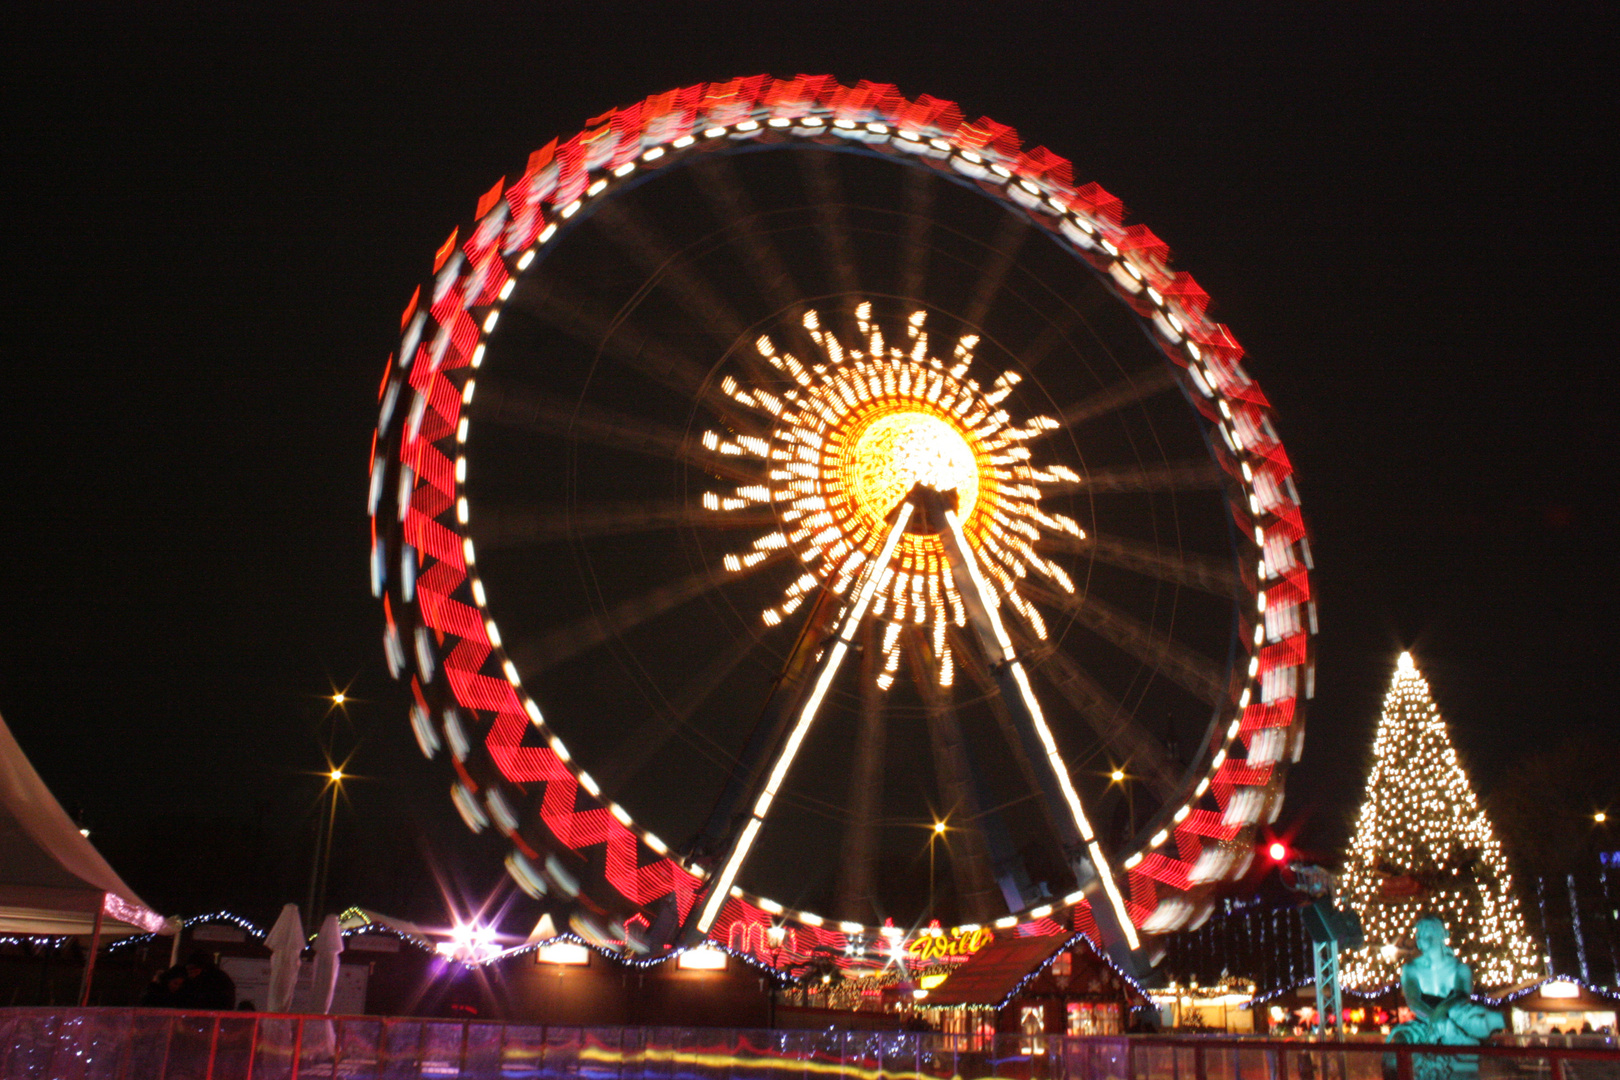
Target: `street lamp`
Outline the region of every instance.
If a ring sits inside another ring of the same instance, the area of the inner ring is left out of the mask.
[[[339,761],[336,744],[339,727],[346,723],[353,731],[353,723],[347,711],[347,705],[358,701],[350,697],[346,687],[340,689],[332,682],[329,694],[321,696],[328,703],[315,731],[315,739],[328,768],[317,775],[325,777],[326,783],[318,800],[314,849],[307,901],[307,916],[310,926],[318,920],[325,904],[337,805],[344,781],[352,776],[343,767],[353,758],[356,747],[351,745],[348,754]],[[319,816],[323,798],[331,801],[325,808],[327,821],[323,830],[320,825]]]
[[[1607,814],[1603,811],[1598,811],[1593,814],[1593,821],[1598,824],[1604,824],[1607,820]]]
[[[1135,829],[1134,806],[1134,788],[1125,781],[1131,779],[1122,767],[1115,766],[1109,774],[1110,786],[1117,784],[1121,786],[1127,804],[1128,830],[1133,833]]]
[[[322,795],[329,800],[326,827],[323,834],[317,831],[307,907],[309,926],[317,921],[325,903],[337,804],[343,780],[349,777],[340,766],[333,766],[325,775],[327,783]]]
[[[935,918],[935,841],[946,833],[947,827],[945,820],[936,820],[929,836],[929,845],[930,885],[928,907],[928,914],[930,919]]]

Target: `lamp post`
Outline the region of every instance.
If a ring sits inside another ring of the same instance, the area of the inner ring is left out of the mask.
[[[307,903],[307,925],[315,925],[325,903],[328,872],[330,863],[332,837],[334,829],[337,804],[342,782],[347,776],[340,767],[334,767],[325,774],[327,782],[321,798],[329,801],[325,830],[320,829],[317,817],[317,827]]]
[[[306,925],[315,925],[325,904],[337,804],[343,780],[348,778],[341,765],[333,763],[333,744],[336,735],[334,730],[323,742],[318,731],[317,738],[328,767],[323,775],[327,781],[321,796],[329,800],[324,831],[320,826],[317,818],[314,850],[306,908]],[[327,711],[327,718],[336,710],[347,716],[346,706],[349,700],[345,691],[336,690],[326,698],[331,703]]]
[[[323,848],[322,865],[315,914],[324,910],[325,903],[337,804],[342,782],[345,776],[341,768],[333,768],[328,775],[330,783],[330,804]]]
[[[929,861],[930,871],[928,909],[928,915],[930,919],[935,918],[935,841],[945,833],[947,827],[944,820],[936,820],[929,835]]]
[[[1131,778],[1122,767],[1115,766],[1109,774],[1109,786],[1120,785],[1124,794],[1127,805],[1127,815],[1128,819],[1127,832],[1133,835],[1135,830],[1134,807],[1134,792],[1132,787],[1128,782]]]

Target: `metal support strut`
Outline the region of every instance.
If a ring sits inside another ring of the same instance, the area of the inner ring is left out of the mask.
[[[919,485],[909,497],[922,505],[926,522],[937,528],[968,617],[1016,723],[1034,734],[1039,756],[1049,767],[1042,786],[1052,788],[1068,814],[1056,816],[1063,846],[1080,887],[1094,896],[1099,884],[1105,903],[1091,905],[1106,945],[1121,965],[1136,966],[1132,955],[1140,949],[1140,941],[1121,894],[1030,683],[1029,677],[999,616],[997,599],[982,575],[955,511],[956,492],[945,493]]]
[[[1117,963],[1132,969],[1140,967],[1140,941],[1120,891],[1031,686],[1030,679],[998,614],[999,601],[982,574],[956,514],[956,491],[942,492],[918,483],[892,513],[892,521],[878,556],[867,564],[836,634],[817,662],[808,693],[762,782],[734,795],[735,802],[759,791],[740,828],[732,827],[716,873],[701,904],[694,906],[679,938],[685,942],[707,934],[716,921],[800,748],[869,608],[875,592],[905,531],[932,533],[940,536],[969,621],[1015,722],[1047,769],[1038,770],[1047,801],[1062,805],[1068,813],[1055,815],[1064,851],[1081,889],[1093,898],[1092,909],[1107,948]]]
[[[773,764],[740,832],[734,833],[704,902],[692,910],[698,914],[694,924],[690,920],[683,939],[709,933],[764,823],[764,819],[812,725],[830,685],[851,646],[855,632],[867,612],[883,572],[888,565],[915,509],[909,500],[899,505],[879,555],[867,565],[835,639],[822,655],[808,695]]]

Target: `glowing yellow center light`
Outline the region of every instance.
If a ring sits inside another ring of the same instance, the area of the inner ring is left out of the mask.
[[[975,452],[960,429],[936,414],[902,406],[899,411],[885,412],[860,422],[849,453],[828,463],[838,471],[862,521],[876,532],[883,519],[918,483],[943,491],[956,490],[962,519],[968,518],[979,494],[979,472]]]
[[[1048,636],[1040,610],[1018,593],[1017,583],[1033,572],[1068,593],[1075,589],[1066,571],[1036,548],[1048,533],[1084,534],[1075,521],[1040,505],[1049,485],[1079,483],[1079,476],[1063,465],[1036,465],[1031,445],[1059,422],[1038,416],[1019,422],[1004,404],[1022,378],[1011,370],[992,375],[987,387],[971,376],[977,336],[962,336],[944,359],[931,350],[923,312],[913,313],[892,345],[864,302],[853,311],[860,337],[847,343],[823,326],[817,312],[805,313],[804,326],[820,353],[807,362],[779,349],[768,336],[755,343],[774,375],[722,376],[720,390],[761,418],[768,435],[705,431],[702,445],[713,454],[760,461],[761,477],[727,492],[707,492],[702,506],[722,513],[764,503],[774,510],[778,527],[723,558],[725,570],[742,574],[779,552],[794,556],[804,569],[762,617],[767,626],[782,625],[822,586],[844,596],[885,543],[889,515],[917,484],[956,493],[956,517],[996,597],[1016,611],[1019,623],[1037,640]],[[877,585],[871,614],[883,624],[879,686],[886,689],[896,678],[903,648],[926,653],[942,687],[953,681],[952,631],[965,625],[965,609],[938,536],[920,532],[904,535]]]

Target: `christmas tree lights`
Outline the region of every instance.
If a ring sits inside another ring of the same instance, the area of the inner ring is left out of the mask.
[[[1411,936],[1417,919],[1428,912],[1445,921],[1457,957],[1473,970],[1476,987],[1501,988],[1539,975],[1538,949],[1525,928],[1503,850],[1459,763],[1444,722],[1409,653],[1402,653],[1385,702],[1374,745],[1375,758],[1339,886],[1340,901],[1358,911],[1365,927],[1366,945],[1344,957],[1344,983],[1355,990],[1370,991],[1399,982],[1401,965],[1417,954]]]

